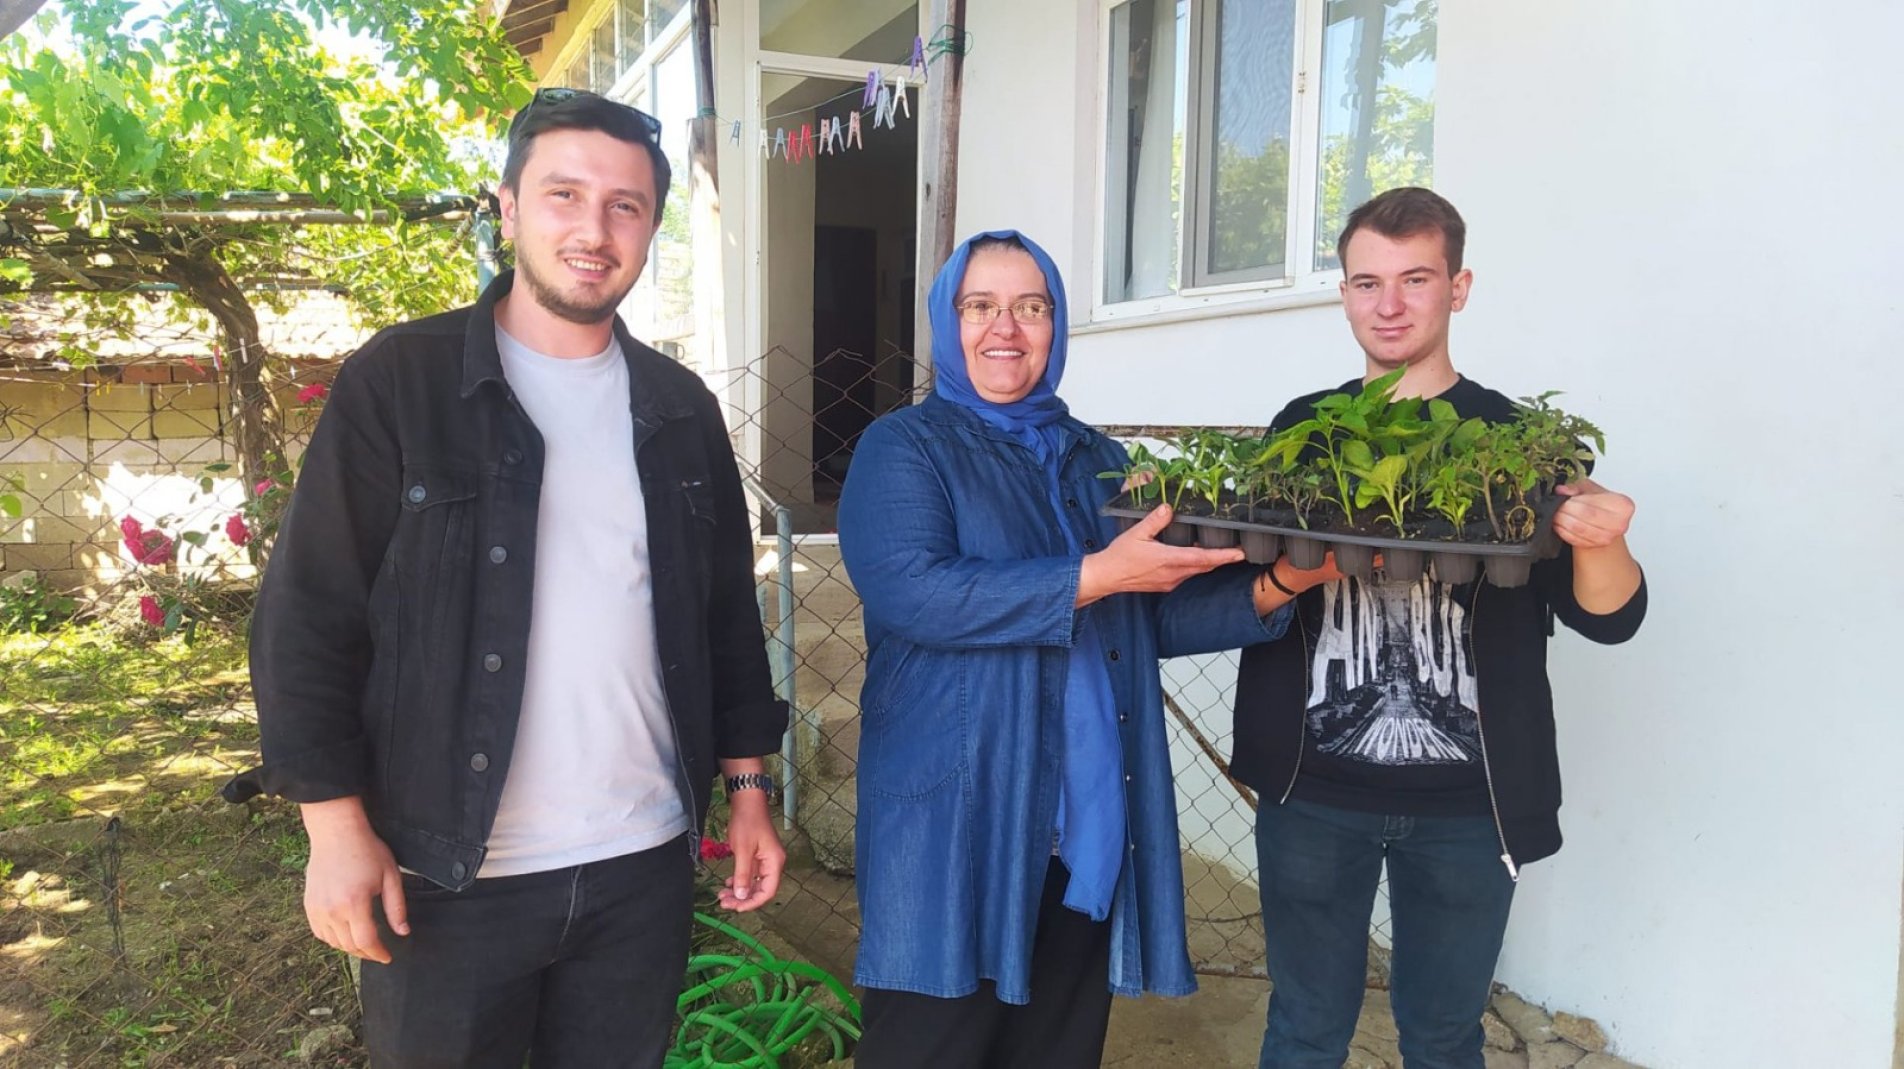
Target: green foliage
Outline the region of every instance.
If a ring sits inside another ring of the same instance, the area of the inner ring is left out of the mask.
[[[1140,445],[1132,445],[1130,466],[1102,476],[1127,479],[1130,503],[1141,508],[1161,501],[1177,506],[1189,495],[1220,510],[1232,497],[1256,509],[1288,510],[1304,530],[1317,518],[1330,525],[1360,529],[1371,518],[1408,538],[1431,516],[1438,516],[1460,533],[1479,505],[1497,541],[1524,541],[1533,535],[1536,513],[1531,496],[1582,476],[1595,449],[1604,449],[1603,435],[1592,423],[1551,406],[1552,393],[1525,399],[1517,421],[1493,426],[1478,418],[1462,418],[1447,401],[1393,397],[1401,371],[1368,382],[1357,394],[1335,393],[1317,401],[1312,417],[1263,439],[1238,439],[1210,430],[1191,431],[1166,441],[1172,455],[1158,458]]]
[[[435,0],[419,4],[330,0],[178,0],[136,5],[126,0],[69,0],[0,45],[0,172],[9,186],[72,189],[78,194],[47,215],[54,225],[84,231],[101,244],[83,251],[90,274],[120,272],[126,285],[162,280],[149,257],[151,208],[116,201],[119,191],[264,191],[310,195],[331,206],[358,213],[389,207],[403,197],[443,190],[472,192],[487,171],[479,148],[498,120],[527,99],[529,71],[480,0]],[[371,325],[465,301],[473,287],[474,262],[450,228],[412,224],[395,226],[171,228],[172,248],[212,250],[232,278],[301,278],[345,286]],[[0,281],[20,286],[26,260],[14,255],[0,265]]]
[[[21,580],[0,584],[0,632],[33,634],[46,632],[73,619],[78,603],[72,598],[44,587],[38,578],[30,576]]]

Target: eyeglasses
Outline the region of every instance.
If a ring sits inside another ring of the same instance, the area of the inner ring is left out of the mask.
[[[969,300],[956,306],[964,322],[975,325],[991,324],[1008,308],[1013,319],[1020,324],[1041,323],[1046,322],[1054,312],[1052,303],[1042,298],[1023,298],[1007,306],[985,299]]]
[[[568,87],[547,87],[536,90],[530,102],[512,119],[509,130],[509,137],[513,142],[516,132],[538,106],[557,106],[584,95],[597,96],[586,91]],[[604,97],[605,102],[632,115],[640,125],[649,140],[658,144],[662,128],[660,120],[642,110]]]

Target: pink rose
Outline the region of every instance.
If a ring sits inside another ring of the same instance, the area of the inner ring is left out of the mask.
[[[274,480],[268,478],[260,481],[253,487],[254,496],[261,497],[276,487]]]
[[[251,540],[251,533],[242,515],[234,513],[227,520],[224,526],[225,533],[234,546],[243,547]]]
[[[169,562],[173,559],[175,548],[173,541],[162,532],[155,530],[144,530],[138,520],[130,515],[121,520],[120,527],[124,540],[125,547],[136,563],[147,565],[161,565]]]
[[[163,627],[167,616],[153,595],[147,594],[140,597],[139,604],[140,614],[145,623],[153,627]]]
[[[297,399],[300,404],[308,404],[326,397],[328,393],[328,387],[322,383],[313,383],[304,387],[298,392]]]
[[[732,856],[733,851],[726,843],[710,838],[703,837],[700,843],[700,857],[703,862],[723,860]]]

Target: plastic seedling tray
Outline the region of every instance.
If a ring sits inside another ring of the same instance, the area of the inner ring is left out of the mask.
[[[1369,582],[1379,570],[1387,579],[1410,581],[1430,572],[1441,582],[1461,584],[1482,577],[1497,587],[1519,587],[1528,581],[1534,562],[1557,555],[1561,544],[1550,528],[1553,515],[1563,499],[1550,493],[1534,499],[1535,533],[1531,540],[1506,543],[1484,539],[1485,521],[1470,523],[1460,538],[1446,522],[1428,525],[1418,537],[1385,536],[1323,527],[1303,528],[1289,510],[1252,508],[1241,504],[1226,505],[1223,515],[1198,515],[1181,509],[1158,539],[1170,545],[1214,548],[1242,547],[1249,562],[1266,565],[1286,553],[1295,567],[1306,570],[1321,567],[1331,550],[1342,573]],[[1131,505],[1123,495],[1102,507],[1103,514],[1117,518],[1123,530],[1154,510],[1155,504]],[[1377,570],[1374,559],[1379,553],[1383,564]]]

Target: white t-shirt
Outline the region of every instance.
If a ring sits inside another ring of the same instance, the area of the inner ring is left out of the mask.
[[[657,647],[645,507],[635,462],[628,370],[618,343],[594,357],[561,360],[532,351],[497,327],[497,339],[506,380],[545,442],[524,695],[513,753],[480,878],[516,875],[576,865],[653,848],[685,832],[690,824],[676,786],[677,758]]]

